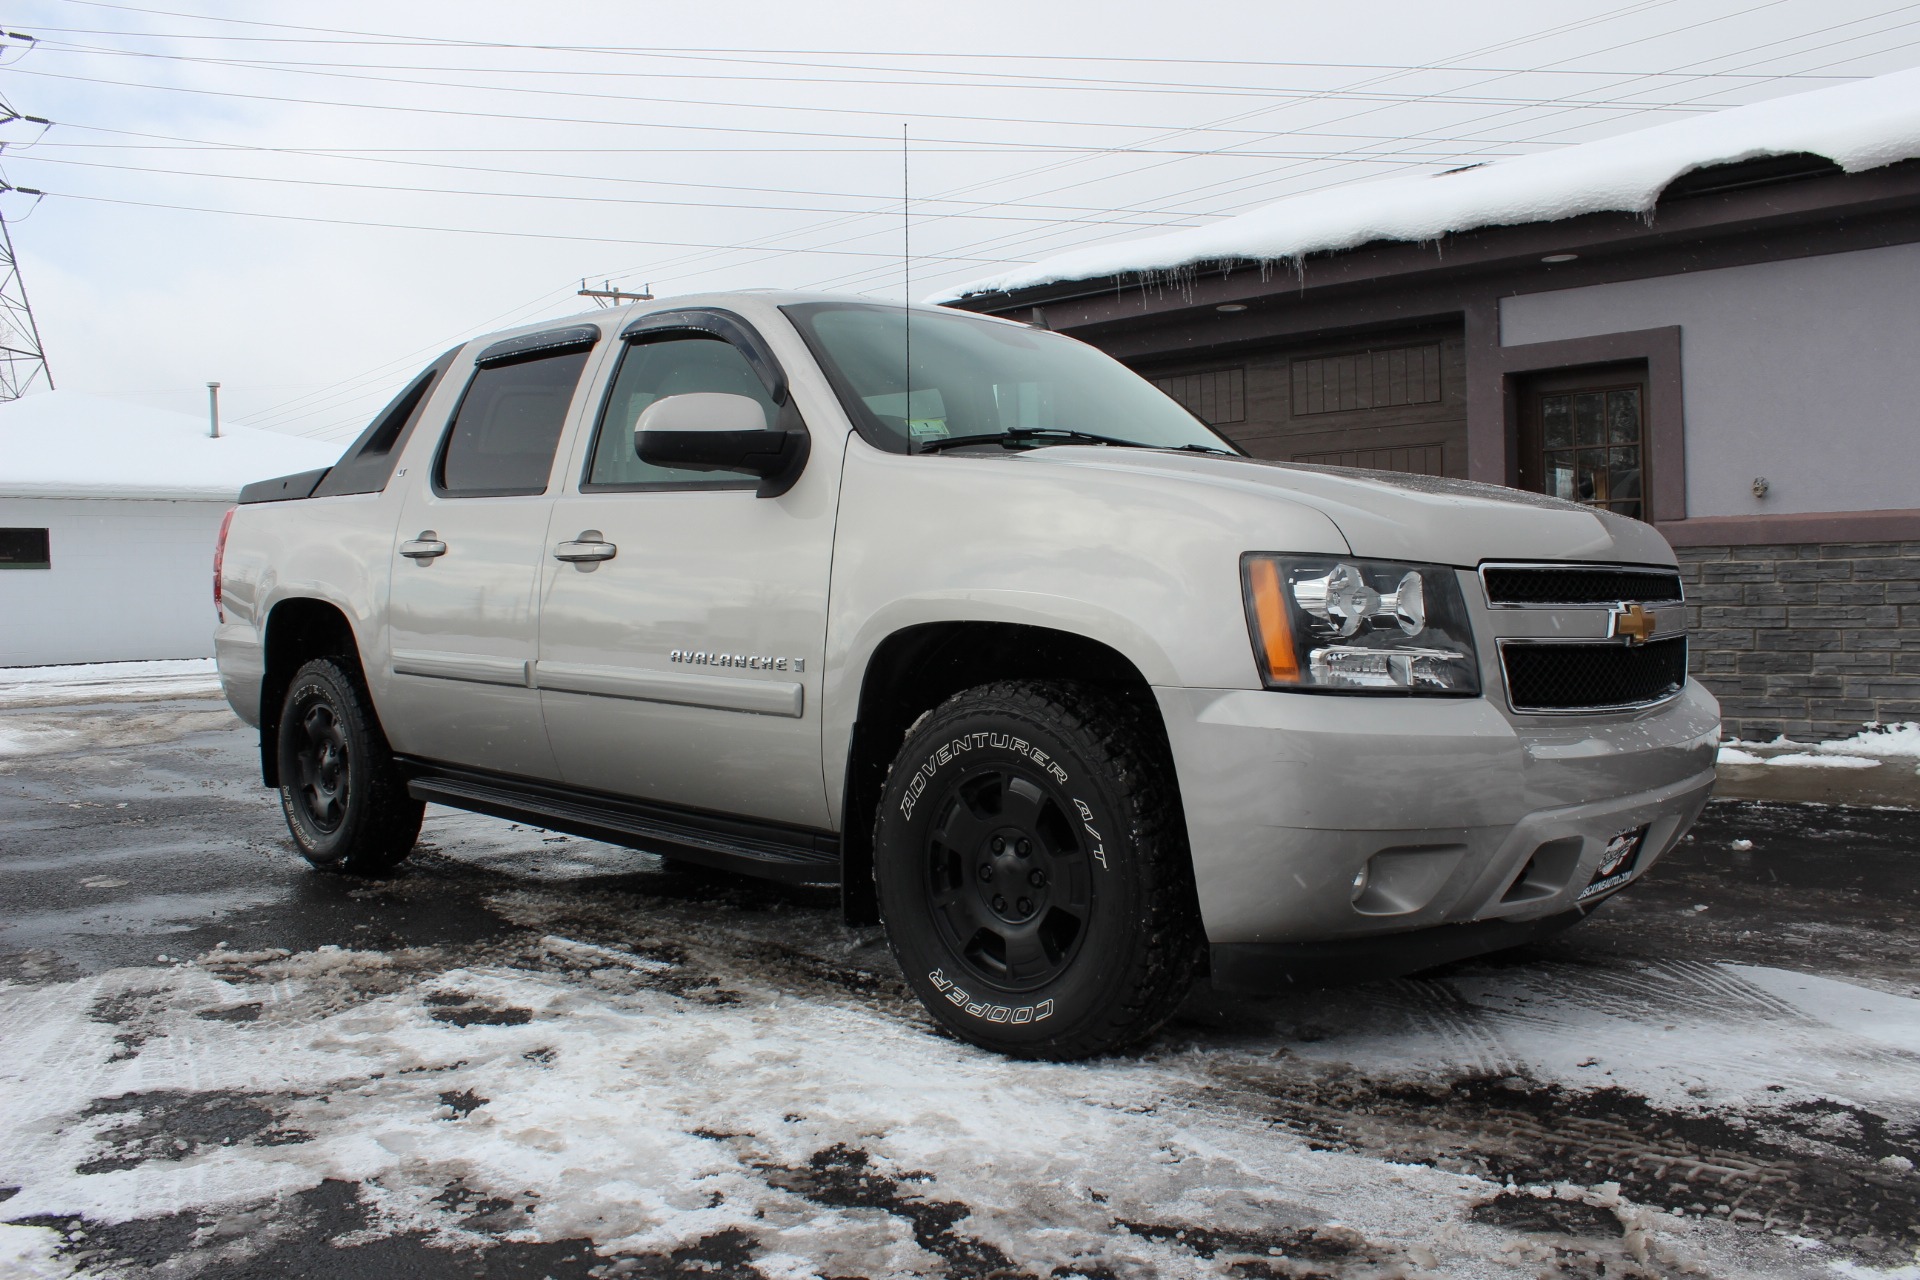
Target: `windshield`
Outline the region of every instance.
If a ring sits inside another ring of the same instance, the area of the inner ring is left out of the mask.
[[[857,303],[807,303],[782,308],[799,329],[850,414],[870,440],[903,452],[926,452],[976,442],[985,447],[1032,447],[1044,444],[1093,442],[1238,452],[1183,407],[1114,359],[1079,341],[1021,325],[917,308],[908,313],[903,307]]]

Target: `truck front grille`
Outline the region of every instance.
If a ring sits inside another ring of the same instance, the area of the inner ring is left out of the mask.
[[[1683,592],[1677,571],[1614,566],[1537,565],[1486,565],[1480,571],[1489,604],[1497,606],[1567,606],[1636,601],[1646,604],[1681,601]]]
[[[1500,650],[1511,707],[1517,712],[1567,713],[1604,711],[1649,705],[1674,696],[1682,690],[1687,676],[1687,644],[1685,636],[1675,636],[1632,648],[1618,642],[1570,643],[1503,642]]]

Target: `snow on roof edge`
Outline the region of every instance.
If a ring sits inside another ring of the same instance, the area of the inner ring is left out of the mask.
[[[1312,253],[1339,252],[1377,241],[1426,242],[1479,227],[1547,222],[1601,212],[1649,213],[1668,184],[1694,169],[1770,156],[1809,153],[1825,157],[1852,174],[1920,156],[1920,67],[1860,81],[1726,109],[1546,152],[1503,159],[1465,170],[1355,182],[1296,195],[1215,223],[1143,238],[1083,247],[934,294],[925,300],[935,304],[1055,283],[1186,270],[1209,262],[1298,260]]]

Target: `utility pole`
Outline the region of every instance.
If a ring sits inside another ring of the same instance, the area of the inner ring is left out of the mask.
[[[43,379],[47,390],[54,387],[44,348],[28,298],[5,217],[0,213],[0,286],[0,401],[18,400]],[[11,188],[35,195],[40,193],[18,188]]]
[[[589,288],[583,277],[577,296],[593,298],[600,307],[615,307],[631,302],[654,300],[650,284],[644,286],[641,292],[626,292],[612,286],[610,281],[605,281],[600,289]]]

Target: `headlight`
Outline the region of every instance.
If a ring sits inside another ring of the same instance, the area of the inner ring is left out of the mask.
[[[1478,694],[1480,685],[1477,659],[1464,603],[1454,571],[1445,567],[1333,557],[1298,557],[1251,553],[1242,559],[1244,597],[1258,666],[1269,688],[1391,693]]]

